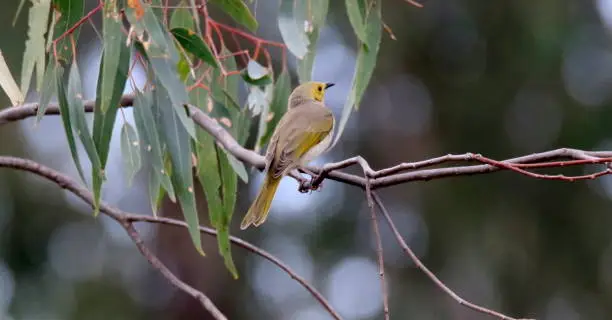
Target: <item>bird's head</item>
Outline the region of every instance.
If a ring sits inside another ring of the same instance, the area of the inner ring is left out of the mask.
[[[313,101],[323,103],[326,89],[332,87],[335,83],[329,83],[310,81],[311,82],[306,82],[300,85],[294,89],[289,98],[289,108],[295,107],[304,102]]]

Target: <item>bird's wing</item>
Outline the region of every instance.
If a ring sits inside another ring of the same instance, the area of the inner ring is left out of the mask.
[[[274,177],[279,177],[291,170],[298,164],[297,158],[299,159],[312,148],[318,144],[332,132],[334,119],[332,112],[325,106],[313,103],[315,105],[303,105],[289,110],[282,119],[274,135],[273,149],[268,150],[270,160],[269,169]],[[282,137],[278,134],[281,130],[284,134]]]

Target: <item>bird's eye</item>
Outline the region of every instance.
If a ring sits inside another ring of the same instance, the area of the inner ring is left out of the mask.
[[[321,92],[322,91],[322,87],[320,86],[318,86],[318,91]]]

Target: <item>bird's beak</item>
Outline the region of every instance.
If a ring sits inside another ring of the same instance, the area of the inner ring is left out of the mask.
[[[326,83],[325,85],[325,89],[327,89],[335,85],[334,83]]]

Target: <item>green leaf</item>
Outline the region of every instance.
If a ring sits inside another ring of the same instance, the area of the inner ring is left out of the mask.
[[[155,90],[155,101],[154,105],[157,116],[157,120],[161,130],[163,139],[168,149],[170,156],[172,165],[171,180],[188,227],[191,238],[196,249],[200,254],[205,255],[201,245],[201,238],[199,228],[199,219],[195,204],[192,170],[192,163],[191,159],[192,155],[190,137],[184,126],[181,125],[177,113],[164,106],[171,103],[169,95],[161,86],[157,86]]]
[[[317,45],[320,34],[320,32],[324,25],[329,5],[329,0],[310,0],[310,2],[298,2],[298,8],[307,16],[303,19],[310,21],[310,25],[312,26],[312,30],[308,35],[309,41],[308,52],[303,59],[297,62],[297,73],[301,84],[312,79],[313,66],[316,54]],[[311,13],[311,17],[307,15]]]
[[[243,163],[232,155],[232,154],[223,148],[220,148],[226,156],[227,160],[228,163],[233,170],[241,179],[244,183],[248,183],[248,173]]]
[[[106,1],[103,10],[103,58],[104,64],[101,65],[100,72],[102,73],[101,82],[101,89],[97,98],[99,101],[101,112],[104,113],[110,108],[111,103],[118,101],[113,101],[117,90],[123,91],[125,84],[125,79],[119,83],[114,82],[122,78],[117,76],[121,62],[126,63],[121,58],[129,60],[129,53],[124,55],[126,37],[122,30],[122,22],[120,13],[116,1]],[[127,69],[122,71],[126,73]]]
[[[263,118],[267,117],[269,106],[269,101],[266,100],[266,93],[261,90],[259,86],[251,85],[249,88],[249,94],[247,97],[247,106],[252,112],[253,116],[260,115],[260,113]],[[269,91],[270,85],[265,88]]]
[[[225,264],[236,280],[239,277],[231,255],[231,247],[229,237],[229,229],[235,206],[237,190],[237,178],[232,165],[232,160],[228,157],[229,153],[224,152],[220,152],[217,150],[219,165],[219,169],[221,180],[221,193],[224,209],[224,213],[220,218],[219,224],[217,226],[219,250],[224,258]]]
[[[12,75],[4,57],[0,49],[0,88],[2,88],[10,100],[12,105],[15,106],[22,104],[24,100],[24,96],[17,85]]]
[[[218,6],[226,13],[230,16],[237,22],[248,28],[251,32],[255,32],[258,27],[257,21],[245,3],[241,0],[212,0],[209,2]]]
[[[79,71],[77,64],[73,62],[69,74],[67,96],[68,106],[70,109],[70,120],[73,126],[73,130],[80,139],[91,162],[92,168],[92,180],[94,199],[94,215],[99,214],[99,209],[101,193],[101,185],[104,178],[104,174],[99,156],[95,144],[88,127],[84,109],[82,89]]]
[[[68,30],[77,24],[84,15],[84,5],[85,1],[73,0],[53,0],[53,6],[59,19],[56,21],[54,33],[57,37],[63,36],[64,37],[57,42],[56,47],[57,59],[62,61],[67,64],[71,61],[72,55],[72,45],[70,39],[71,36],[76,42],[78,38],[80,28],[76,28],[70,35],[64,35]]]
[[[172,107],[186,130],[192,138],[196,138],[194,124],[185,111],[185,105],[189,100],[185,85],[179,78],[177,68],[179,56],[176,48],[171,40],[170,34],[159,21],[152,10],[150,5],[143,3],[144,13],[142,19],[138,19],[134,10],[130,8],[126,10],[128,19],[131,23],[136,33],[142,34],[145,30],[148,32],[150,40],[144,45],[145,55],[149,62],[159,82],[169,94]],[[168,105],[160,107],[165,108],[170,108]]]
[[[41,89],[40,94],[39,106],[37,112],[36,120],[36,124],[38,124],[44,115],[47,107],[52,97],[56,93],[57,87],[56,81],[58,80],[57,73],[57,69],[58,65],[54,62],[50,61],[47,66],[44,77],[43,81],[43,85]]]
[[[250,60],[248,63],[246,68],[241,73],[244,81],[252,85],[257,86],[264,86],[272,83],[272,80],[270,70],[264,67],[255,60]]]
[[[100,161],[101,166],[100,171],[104,172],[106,165],[115,121],[119,106],[120,101],[125,85],[129,70],[130,54],[130,48],[124,45],[122,40],[115,44],[116,39],[108,39],[110,42],[103,44],[107,47],[103,49],[97,81],[96,94],[96,99],[94,108],[93,139]],[[92,176],[92,182],[94,194],[100,194],[103,181],[105,179],[103,174]],[[107,67],[106,59],[110,59],[112,63],[117,63],[114,69],[109,70]],[[108,56],[107,50],[113,51],[116,56]],[[104,113],[102,108],[103,100],[107,105],[106,109]],[[116,36],[120,39],[125,39],[125,36]],[[107,92],[102,94],[103,90]],[[108,23],[116,23],[112,21]],[[122,34],[121,30],[118,31]]]
[[[308,51],[309,40],[304,30],[304,26],[299,26],[293,13],[294,0],[281,0],[279,11],[278,24],[281,35],[287,47],[298,59],[302,59]]]
[[[286,69],[283,69],[275,83],[273,98],[270,107],[270,111],[272,116],[267,123],[266,130],[265,132],[259,140],[258,145],[262,146],[268,143],[279,121],[286,111],[289,97],[291,90],[291,79],[289,73]]]
[[[55,69],[54,67],[56,78],[55,82],[57,86],[57,91],[60,113],[63,125],[70,151],[78,173],[80,177],[83,181],[86,181],[83,172],[78,155],[75,140],[74,138],[70,112],[69,104],[66,95],[66,91],[63,79],[64,68],[60,65],[56,64]]]
[[[368,43],[368,38],[365,21],[364,17],[366,16],[366,5],[365,0],[345,0],[346,9],[349,20],[357,37],[361,43]]]
[[[26,0],[20,0],[20,2],[17,8],[14,19],[13,18],[12,26],[14,27],[22,9],[24,4],[25,4]]]
[[[143,93],[137,90],[135,96],[133,110],[136,127],[139,133],[142,157],[146,157],[150,158],[151,165],[150,170],[150,177],[153,176],[157,182],[167,193],[172,202],[176,202],[175,192],[171,182],[169,172],[165,166],[162,146],[160,142],[159,130],[153,112],[153,107],[154,99],[151,91],[146,91]],[[154,193],[150,193],[152,199],[157,193],[159,186],[155,188]],[[157,208],[153,206],[154,213]]]
[[[141,168],[140,145],[137,134],[135,130],[129,123],[125,122],[121,130],[121,149],[123,160],[124,167],[127,173],[128,186],[130,186],[136,174]]]
[[[340,138],[353,108],[358,109],[359,104],[372,75],[375,67],[381,39],[382,28],[381,9],[381,2],[377,0],[375,5],[367,16],[366,26],[367,40],[367,47],[362,44],[359,49],[356,64],[356,68],[353,76],[352,87],[343,109],[338,129],[333,143],[330,148],[334,146]]]
[[[250,86],[250,93],[247,99],[249,109],[254,116],[259,115],[259,120],[254,150],[258,154],[262,146],[260,143],[262,136],[265,134],[270,114],[270,105],[273,98],[274,85],[270,84],[262,91],[258,86]]]
[[[94,109],[94,116],[93,137],[101,162],[103,170],[106,164],[115,121],[121,97],[127,77],[130,58],[130,53],[129,48],[123,47],[119,53],[119,66],[114,70],[114,87],[109,97],[104,97],[108,101],[108,108],[105,113],[101,110],[102,96],[101,92],[103,83],[103,71],[106,65],[104,55],[100,63],[96,93],[96,103]]]
[[[199,35],[196,34],[192,29],[178,28],[173,28],[171,31],[175,38],[186,51],[193,54],[198,58],[210,65],[214,67],[218,67],[218,64],[212,52],[208,46]]]
[[[194,29],[194,20],[191,13],[189,9],[187,9],[184,1],[181,1],[176,9],[174,9],[170,19],[170,29],[179,28],[190,29]]]
[[[46,34],[51,0],[40,0],[36,1],[32,1],[33,5],[30,9],[28,23],[28,38],[22,61],[21,78],[21,93],[26,96],[30,87],[31,77],[36,67],[37,72],[36,91],[40,90],[43,82],[45,67],[45,41],[44,34]]]

